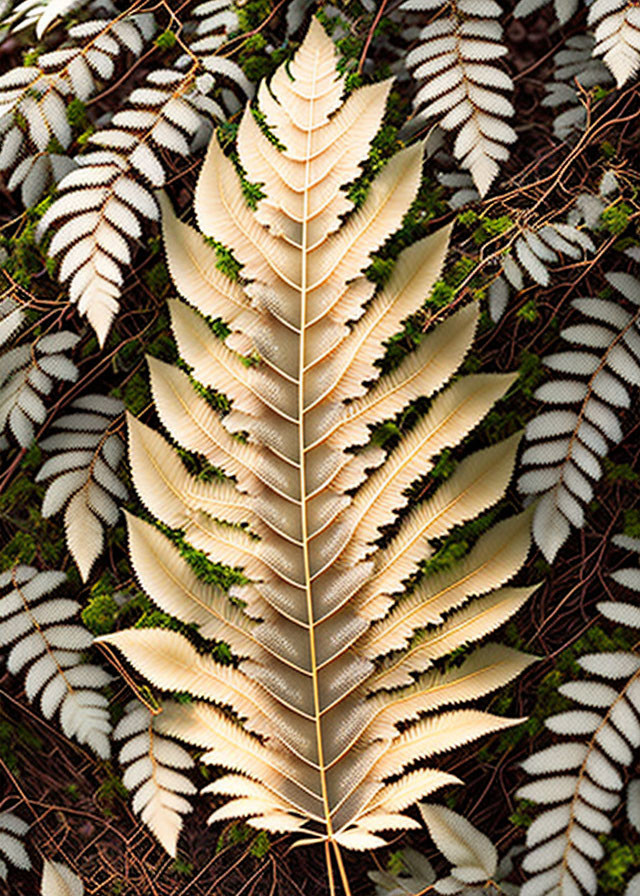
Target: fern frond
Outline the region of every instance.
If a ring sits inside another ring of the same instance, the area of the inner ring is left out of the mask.
[[[24,870],[29,870],[31,866],[31,861],[24,845],[24,839],[29,829],[29,825],[12,812],[1,812],[0,817],[0,880],[6,881],[9,870],[8,865]]]
[[[508,52],[502,41],[502,28],[499,20],[502,10],[493,0],[477,5],[471,0],[463,0],[453,5],[448,15],[437,18],[421,31],[419,45],[408,54],[406,64],[414,79],[426,82],[418,91],[414,101],[417,121],[435,119],[443,130],[458,130],[453,152],[463,167],[469,169],[480,195],[484,196],[498,173],[500,166],[509,156],[508,146],[517,140],[515,131],[507,121],[515,112],[504,92],[512,93],[513,81],[495,62]],[[445,4],[419,4],[406,0],[400,6],[401,10],[429,9]]]
[[[560,693],[576,702],[580,707],[551,716],[544,723],[553,733],[569,738],[533,753],[523,764],[523,769],[537,778],[519,789],[517,796],[548,806],[527,830],[527,854],[522,865],[531,878],[522,886],[522,896],[568,892],[596,894],[598,885],[594,866],[605,856],[599,835],[606,835],[611,829],[611,814],[619,803],[626,770],[634,760],[634,753],[640,745],[640,657],[634,652],[606,652],[586,655],[578,659],[578,665],[593,678],[561,684]],[[598,605],[600,611],[617,623],[639,627],[640,619],[637,606],[622,602],[605,602]],[[614,573],[615,580],[633,582],[633,590],[640,592],[639,571],[635,568]]]
[[[99,84],[112,78],[116,65],[128,51],[138,56],[154,34],[156,26],[152,14],[142,13],[123,17],[90,20],[68,28],[69,46],[39,55],[36,65],[12,69],[0,77],[0,168],[9,174],[7,186],[10,191],[20,187],[25,208],[33,206],[52,182],[56,183],[74,168],[75,164],[64,151],[68,150],[72,141],[72,130],[67,118],[67,107],[71,99],[87,100],[97,91]],[[64,152],[51,152],[51,145],[55,142]]]
[[[77,303],[80,314],[87,316],[102,346],[118,309],[124,268],[131,262],[133,244],[141,238],[146,221],[159,217],[153,190],[165,184],[166,166],[162,153],[166,150],[184,156],[208,141],[212,131],[212,121],[225,117],[222,107],[207,95],[217,82],[211,73],[198,74],[198,65],[193,62],[186,74],[167,68],[149,73],[145,86],[135,88],[129,96],[127,106],[113,116],[108,126],[91,135],[91,144],[101,147],[78,158],[79,168],[63,178],[59,185],[59,196],[40,221],[37,233],[40,238],[55,224],[56,230],[48,250],[50,255],[60,259],[59,279],[69,283],[70,301]],[[237,64],[222,58],[217,69],[211,61],[206,66],[235,81],[248,97],[252,87]]]
[[[476,896],[482,894],[512,896],[518,896],[520,888],[503,880],[513,871],[510,853],[506,854],[499,863],[496,848],[490,840],[463,816],[443,806],[421,802],[419,806],[422,817],[437,848],[453,866],[450,874],[437,880],[432,865],[422,854],[412,849],[404,849],[393,858],[402,862],[404,874],[369,872],[369,878],[376,883],[376,896],[402,896],[430,892]]]
[[[111,729],[107,699],[97,691],[112,679],[101,667],[81,661],[83,654],[92,645],[92,636],[82,625],[70,622],[80,609],[78,602],[65,597],[49,596],[67,581],[64,573],[55,571],[39,572],[32,567],[22,565],[0,575],[0,647],[8,648],[6,659],[8,672],[15,675],[26,669],[25,688],[27,699],[32,702],[39,697],[41,710],[45,718],[50,719],[59,711],[61,727],[67,737],[74,737],[79,743],[88,745],[103,760],[110,756],[109,736]]]
[[[536,506],[533,529],[536,541],[550,563],[570,534],[571,526],[581,528],[584,524],[584,508],[593,498],[595,484],[602,475],[601,460],[622,437],[622,430],[617,416],[618,408],[629,407],[631,400],[630,388],[640,384],[640,309],[630,313],[614,301],[591,298],[573,300],[573,306],[588,318],[588,322],[573,325],[560,332],[566,341],[578,347],[546,357],[545,365],[560,375],[539,387],[534,397],[554,407],[541,413],[528,424],[526,434],[529,445],[521,459],[525,469],[517,483],[524,494],[542,494]],[[607,275],[607,282],[634,305],[640,305],[640,282],[626,273],[614,272]]]
[[[357,211],[341,187],[356,176],[383,117],[389,83],[356,90],[343,102],[344,78],[337,73],[334,45],[314,19],[307,37],[287,68],[283,67],[257,92],[260,109],[282,148],[278,150],[247,110],[238,129],[239,164],[264,193],[254,212],[247,206],[235,168],[213,138],[195,190],[196,217],[205,234],[230,248],[242,266],[241,279],[233,282],[216,269],[215,251],[192,229],[178,221],[163,199],[163,228],[170,271],[186,303],[171,303],[172,326],[181,356],[192,369],[192,378],[230,396],[232,411],[222,418],[177,368],[150,358],[152,392],[159,418],[175,442],[205,457],[232,479],[204,484],[190,474],[165,439],[130,419],[130,454],[134,485],[147,508],[215,562],[241,569],[246,579],[229,593],[243,605],[230,606],[226,593],[202,583],[159,530],[134,519],[129,520],[131,555],[138,579],[159,607],[233,647],[238,666],[222,666],[177,632],[158,629],[120,631],[104,637],[159,689],[189,691],[199,702],[166,705],[157,719],[158,730],[205,748],[204,761],[230,770],[209,792],[227,798],[210,820],[245,817],[252,826],[295,833],[297,843],[330,842],[360,850],[385,844],[380,830],[413,826],[401,810],[453,779],[433,767],[405,773],[410,764],[515,722],[470,709],[438,714],[440,706],[464,704],[512,679],[532,658],[499,646],[482,646],[458,667],[413,678],[411,672],[491,631],[525,599],[504,595],[475,609],[470,597],[507,583],[524,562],[530,539],[522,518],[485,540],[451,574],[450,588],[441,577],[427,577],[403,604],[404,581],[417,573],[434,540],[501,499],[511,476],[518,441],[516,436],[462,461],[452,476],[408,512],[405,489],[431,469],[434,456],[472,431],[513,381],[509,376],[486,375],[463,378],[446,388],[473,341],[477,313],[465,308],[424,338],[414,353],[394,370],[379,377],[383,344],[426,299],[446,255],[448,228],[425,238],[401,253],[385,286],[378,290],[362,274],[372,255],[400,225],[421,184],[422,146],[410,146],[393,157],[377,176]],[[389,454],[370,442],[370,427],[420,396],[435,396],[428,412]],[[419,660],[408,657],[412,636],[434,622],[443,628],[424,633],[432,648]],[[381,684],[377,674],[406,658],[401,691]],[[231,331],[226,341],[215,336],[204,317],[224,317]],[[384,630],[386,613],[397,604],[403,621]],[[395,528],[384,549],[378,543],[388,524]],[[222,707],[246,721],[242,727]]]
[[[420,803],[419,807],[421,815],[428,829],[432,839],[440,851],[452,864],[451,875],[459,880],[461,884],[483,884],[495,878],[498,862],[497,850],[489,838],[472,825],[466,818],[446,807],[427,803]]]
[[[104,524],[114,526],[119,516],[119,509],[114,498],[121,502],[127,500],[128,492],[116,474],[124,452],[124,440],[114,431],[114,423],[122,414],[124,407],[119,400],[104,395],[85,395],[70,404],[71,412],[56,419],[53,425],[56,432],[40,441],[40,448],[51,455],[36,474],[36,481],[49,481],[43,500],[42,514],[46,519],[65,509],[65,533],[68,547],[79,568],[83,580],[86,580],[96,559],[102,551],[104,543]]]
[[[119,751],[119,764],[126,767],[123,778],[123,785],[133,793],[132,808],[156,837],[165,850],[172,856],[176,855],[178,838],[182,827],[182,816],[192,811],[192,806],[186,796],[196,794],[196,788],[188,777],[176,769],[190,769],[195,765],[189,754],[183,748],[156,732],[155,716],[136,699],[125,706],[125,714],[113,731],[114,741],[126,741]]]
[[[640,67],[640,14],[636,4],[627,0],[595,0],[589,9],[588,24],[594,26],[595,46],[593,52],[593,56],[602,56],[603,61],[613,75],[619,88],[633,78]]]
[[[10,433],[22,448],[27,448],[34,438],[36,425],[45,422],[47,412],[44,400],[51,392],[56,381],[75,382],[78,376],[78,369],[65,353],[75,346],[80,337],[68,331],[62,331],[38,337],[31,343],[26,343],[7,350],[0,354],[0,433]],[[6,324],[5,337],[9,338],[21,323],[21,318],[15,316],[9,325],[12,315],[20,315],[19,309],[15,309],[1,321]]]

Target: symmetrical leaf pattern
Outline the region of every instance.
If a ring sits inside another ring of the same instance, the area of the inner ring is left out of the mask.
[[[581,528],[584,524],[584,509],[594,496],[594,485],[602,475],[601,460],[622,437],[622,429],[616,413],[631,404],[631,387],[640,385],[640,281],[623,272],[611,272],[606,278],[611,287],[631,303],[636,309],[628,312],[617,301],[594,298],[576,298],[571,304],[589,320],[561,330],[561,337],[577,347],[546,357],[543,363],[560,375],[537,388],[535,398],[554,407],[537,415],[527,426],[526,437],[531,444],[523,454],[522,465],[526,468],[518,480],[519,490],[528,495],[542,495],[536,506],[533,529],[535,540],[550,563],[570,534],[571,526]]]
[[[125,708],[125,714],[114,730],[112,739],[126,741],[119,752],[119,763],[126,767],[123,779],[124,786],[133,793],[132,807],[170,855],[175,858],[178,838],[182,827],[182,816],[192,811],[192,805],[184,796],[196,793],[196,788],[187,776],[175,769],[190,769],[195,765],[187,750],[156,732],[155,715],[137,700],[133,700]]]
[[[198,75],[198,65],[194,62],[186,73],[170,69],[159,69],[148,74],[146,85],[134,89],[125,108],[114,115],[107,126],[92,134],[91,143],[101,147],[77,158],[79,168],[66,175],[59,184],[59,196],[40,221],[37,234],[42,238],[55,223],[57,230],[49,246],[49,254],[60,259],[59,279],[69,284],[70,301],[77,303],[80,314],[87,316],[102,346],[118,309],[124,268],[131,262],[133,243],[140,239],[147,222],[159,217],[153,190],[165,184],[166,164],[162,157],[163,149],[186,156],[198,145],[206,144],[212,132],[212,120],[225,117],[222,107],[206,95],[217,84],[214,75],[227,77],[249,96],[252,87],[237,64],[215,55],[204,60],[208,72]]]
[[[461,461],[451,478],[406,513],[408,485],[432,468],[435,455],[470,432],[513,381],[511,375],[471,375],[438,392],[461,364],[473,338],[478,310],[465,307],[422,340],[417,350],[384,377],[373,363],[402,321],[422,304],[438,275],[447,249],[448,229],[434,233],[402,252],[385,287],[378,290],[360,274],[372,253],[398,228],[421,183],[422,146],[411,146],[396,155],[375,179],[362,206],[340,222],[353,206],[341,186],[353,180],[383,117],[389,82],[358,89],[343,102],[344,80],[336,70],[335,48],[316,20],[293,60],[258,91],[260,110],[284,150],[277,149],[247,108],[239,126],[237,150],[242,169],[265,193],[254,212],[247,205],[233,164],[213,139],[196,188],[196,215],[202,232],[232,249],[242,268],[241,282],[219,272],[215,250],[163,205],[163,227],[170,272],[185,302],[171,303],[172,325],[181,356],[201,383],[227,393],[233,410],[222,420],[179,369],[150,358],[152,391],[160,420],[178,444],[201,454],[235,479],[208,483],[193,477],[164,438],[134,418],[130,419],[130,458],[135,487],[149,511],[216,562],[242,568],[250,582],[231,591],[243,605],[231,604],[226,593],[200,580],[180,553],[154,525],[129,518],[130,554],[139,582],[162,610],[196,626],[204,639],[224,640],[241,660],[237,666],[221,665],[175,630],[135,629],[103,636],[158,688],[190,692],[195,702],[166,704],[156,723],[160,732],[184,738],[205,750],[203,760],[230,770],[207,790],[228,800],[210,816],[212,821],[244,816],[257,828],[297,833],[298,842],[367,850],[385,843],[378,831],[416,826],[401,810],[456,777],[431,766],[407,773],[410,764],[515,723],[484,711],[455,708],[509,681],[533,658],[497,644],[483,646],[442,672],[436,660],[494,630],[521,607],[533,589],[506,586],[525,560],[530,544],[528,512],[497,524],[457,565],[422,580],[405,595],[404,582],[433,551],[430,542],[501,499],[512,474],[517,435]],[[417,396],[435,396],[429,411],[389,455],[369,443],[369,425],[396,413]],[[232,332],[225,343],[214,335],[203,316],[225,318]],[[238,352],[260,355],[260,363],[247,366]],[[376,543],[387,525],[395,527],[383,548]]]
[[[89,394],[75,400],[70,406],[71,412],[54,420],[56,432],[40,441],[40,447],[51,454],[39,470],[35,481],[49,481],[42,504],[42,515],[49,518],[65,508],[65,531],[68,547],[78,566],[83,580],[87,579],[93,564],[102,551],[104,543],[104,524],[115,526],[119,516],[119,509],[115,499],[121,502],[128,498],[127,490],[116,474],[124,452],[124,441],[114,429],[114,423],[122,414],[124,407],[120,400],[107,396]]]
[[[594,26],[595,46],[593,52],[595,56],[600,56],[615,78],[618,88],[622,86],[635,76],[640,66],[640,7],[632,0],[595,0],[589,7],[588,25]]]
[[[0,812],[0,880],[6,881],[9,871],[9,865],[24,870],[29,870],[31,866],[31,861],[24,845],[24,839],[29,829],[29,825],[12,812]]]
[[[550,730],[564,739],[532,754],[522,767],[537,779],[520,788],[518,796],[546,806],[527,831],[527,852],[522,867],[531,877],[522,887],[521,896],[551,896],[560,893],[588,894],[594,896],[598,891],[598,882],[594,866],[605,854],[598,835],[607,835],[611,829],[611,816],[619,803],[626,769],[632,764],[640,743],[640,658],[636,652],[617,651],[584,655],[577,662],[593,678],[569,682],[560,686],[560,693],[576,702],[579,707],[549,717],[545,723]],[[640,611],[634,603],[604,602],[597,606],[604,615],[617,624],[640,628]],[[620,584],[640,593],[640,571],[636,568],[618,570],[612,577]]]
[[[507,53],[507,47],[502,43],[501,6],[493,0],[457,0],[451,4],[443,0],[404,0],[399,9],[407,11],[432,10],[446,7],[447,14],[436,18],[420,32],[419,45],[407,55],[406,64],[415,80],[425,81],[414,100],[418,120],[435,119],[444,130],[458,130],[453,154],[471,173],[480,195],[484,196],[498,173],[500,164],[509,157],[508,146],[516,140],[516,133],[507,121],[515,112],[505,93],[512,94],[513,82],[496,61]]]
[[[47,412],[44,400],[51,392],[56,381],[75,382],[79,370],[66,354],[80,340],[78,335],[64,330],[36,338],[33,342],[9,348],[0,354],[0,433],[11,434],[22,448],[27,448],[35,436],[35,425],[45,422]],[[0,336],[8,341],[23,323],[23,312],[9,300],[4,300],[10,304],[0,306]],[[0,447],[7,447],[5,442]]]
[[[97,691],[110,681],[110,676],[99,666],[82,662],[83,653],[92,645],[92,636],[83,626],[68,621],[81,609],[77,601],[64,597],[50,595],[64,584],[66,577],[64,573],[56,571],[39,572],[32,567],[21,565],[0,575],[0,647],[7,648],[6,663],[8,671],[15,676],[26,669],[25,690],[27,698],[31,703],[39,696],[41,710],[45,718],[50,719],[59,711],[61,726],[65,734],[88,746],[104,760],[110,756],[109,734],[111,730],[107,699]]]
[[[116,65],[126,53],[140,54],[156,29],[153,15],[146,13],[122,17],[94,19],[69,28],[69,46],[39,55],[36,65],[15,68],[0,76],[0,170],[10,173],[7,184],[9,190],[21,188],[23,204],[27,207],[34,205],[52,182],[56,182],[76,166],[67,153],[72,141],[72,131],[67,116],[67,105],[74,98],[85,101],[96,92],[98,85],[114,75]],[[62,151],[53,151],[52,144],[57,144]]]

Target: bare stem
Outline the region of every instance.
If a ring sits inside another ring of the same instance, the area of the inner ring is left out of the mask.
[[[340,876],[344,892],[344,896],[352,896],[350,887],[346,871],[340,850],[338,843],[334,839],[332,842],[340,874]]]

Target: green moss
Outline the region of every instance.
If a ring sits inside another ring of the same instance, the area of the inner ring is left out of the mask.
[[[94,799],[100,810],[105,817],[110,818],[115,815],[116,807],[118,803],[126,803],[128,796],[128,791],[119,777],[112,773],[109,773],[108,777],[102,782],[95,794]]]
[[[476,245],[480,246],[494,237],[506,232],[513,227],[513,221],[508,215],[503,215],[495,218],[485,217],[481,218],[478,225],[473,233],[472,238]]]
[[[544,372],[541,359],[537,354],[524,350],[519,358],[519,373],[518,388],[525,397],[532,398],[535,390],[544,377]]]
[[[530,323],[537,321],[539,317],[539,313],[535,299],[529,299],[517,312],[517,316],[522,319]]]
[[[616,154],[616,150],[615,146],[608,141],[604,141],[600,145],[600,150],[603,156],[608,160],[614,158]],[[603,96],[607,95],[608,91],[606,91],[602,88],[596,88],[601,91]]]
[[[74,98],[69,103],[66,108],[66,116],[69,124],[73,127],[84,131],[89,125],[89,121],[87,115],[87,107],[81,100]]]
[[[624,893],[628,878],[640,867],[640,844],[622,843],[612,838],[602,837],[601,841],[604,845],[606,856],[599,870],[598,877],[598,893],[607,894]]]
[[[189,862],[177,856],[172,864],[171,869],[173,872],[183,877],[189,878],[193,876],[194,870],[194,866],[192,862]]]
[[[254,839],[249,850],[252,856],[258,859],[262,858],[269,852],[271,845],[269,835],[264,831],[259,831],[257,835]]]
[[[607,481],[612,483],[618,481],[634,483],[640,481],[640,475],[634,471],[628,463],[616,464],[608,458],[602,458],[602,463]]]
[[[170,30],[167,30],[156,36],[154,42],[157,47],[165,49],[171,49],[176,43],[177,39],[175,33]]]
[[[144,280],[152,294],[157,297],[162,297],[166,292],[171,283],[171,280],[166,265],[163,261],[158,261],[143,273]]]
[[[37,47],[26,50],[23,54],[22,61],[23,67],[29,67],[36,66],[38,60],[41,53],[41,49]]]
[[[246,3],[238,4],[237,9],[239,31],[243,33],[256,30],[271,13],[272,5],[271,0],[249,0]]]
[[[119,607],[111,594],[97,594],[91,597],[87,605],[81,612],[81,617],[84,624],[92,633],[97,636],[109,633],[115,630]]]
[[[625,202],[613,205],[603,211],[600,217],[600,228],[614,235],[619,235],[626,229],[630,221],[630,217],[633,212],[632,208]]]
[[[640,510],[634,509],[629,509],[624,511],[624,515],[623,534],[635,538],[640,538]]]

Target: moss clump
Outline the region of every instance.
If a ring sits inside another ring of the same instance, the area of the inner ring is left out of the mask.
[[[97,594],[90,599],[87,605],[81,612],[81,617],[84,624],[89,630],[93,634],[97,636],[110,633],[115,630],[119,607],[112,594]]]

